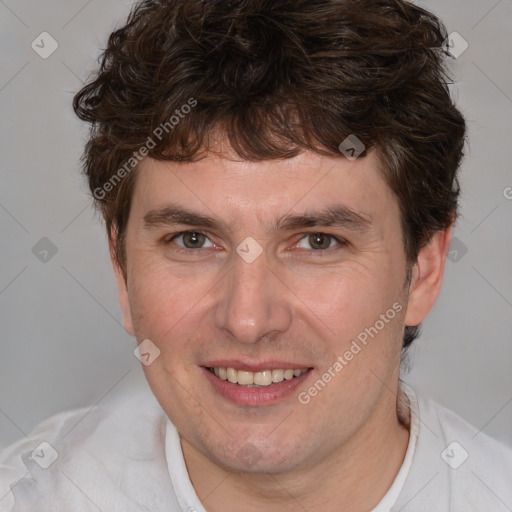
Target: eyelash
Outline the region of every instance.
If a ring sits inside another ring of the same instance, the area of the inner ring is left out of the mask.
[[[336,241],[339,245],[338,249],[347,245],[349,243],[345,240],[329,233],[314,231],[309,232],[300,233],[301,237],[296,243],[295,245],[299,244],[304,238],[310,235],[314,234],[318,234],[322,235],[327,236]],[[208,234],[203,231],[199,230],[188,230],[166,235],[164,241],[164,245],[168,245],[172,243],[178,237],[188,233],[195,233],[200,234],[204,236],[209,239]],[[185,253],[198,252],[202,247],[196,249],[190,248],[185,248],[178,246],[173,250],[178,252]],[[326,249],[310,249],[311,252],[317,253],[324,253],[330,250],[336,249],[336,247],[330,247]]]

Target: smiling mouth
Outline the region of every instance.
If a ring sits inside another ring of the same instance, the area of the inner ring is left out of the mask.
[[[310,368],[300,369],[270,369],[255,372],[235,369],[230,367],[206,367],[210,372],[220,379],[244,387],[265,387],[282,382],[292,380],[302,375],[310,370]]]

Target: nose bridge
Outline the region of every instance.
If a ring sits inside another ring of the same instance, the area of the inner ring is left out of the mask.
[[[274,331],[285,331],[291,324],[291,310],[282,286],[273,274],[264,252],[252,261],[237,254],[233,255],[232,269],[223,281],[221,297],[217,305],[216,318],[217,327],[229,331],[231,335],[240,342],[247,343],[253,343]]]

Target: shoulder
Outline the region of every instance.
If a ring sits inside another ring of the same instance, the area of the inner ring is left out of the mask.
[[[409,388],[409,394],[412,398],[411,413],[417,415],[419,427],[414,458],[401,501],[407,504],[402,512],[415,511],[477,510],[512,511],[512,447],[498,441],[479,430],[451,410],[430,399],[419,396]]]
[[[146,489],[149,481],[161,489],[155,494],[161,499],[166,491],[165,435],[167,419],[146,384],[131,384],[113,392],[93,406],[60,413],[39,424],[29,435],[0,452],[0,511],[33,510],[60,510],[65,502],[64,509],[80,511],[84,510],[146,510],[140,506],[143,500],[153,499]],[[139,496],[143,489],[147,492]]]
[[[461,456],[467,460],[471,458],[478,462],[478,466],[483,469],[487,467],[500,467],[507,476],[509,485],[512,489],[512,447],[491,437],[468,422],[451,410],[430,399],[419,397],[420,417],[425,424],[424,429],[429,424],[446,443],[456,443],[452,448],[454,452],[458,449],[457,444],[467,453],[467,458],[460,448]],[[452,453],[450,448],[444,456],[449,459]],[[452,465],[456,465],[455,461]]]

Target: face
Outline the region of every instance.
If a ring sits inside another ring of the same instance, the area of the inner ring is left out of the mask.
[[[217,464],[238,471],[277,472],[306,467],[337,451],[370,425],[383,420],[385,411],[393,410],[396,397],[386,389],[398,380],[402,334],[407,305],[406,265],[397,200],[381,176],[375,153],[353,161],[305,152],[294,158],[253,163],[211,156],[194,163],[161,162],[146,158],[140,165],[127,228],[127,287],[117,271],[125,328],[141,341],[149,338],[161,354],[144,369],[148,382],[162,407],[187,442]]]

